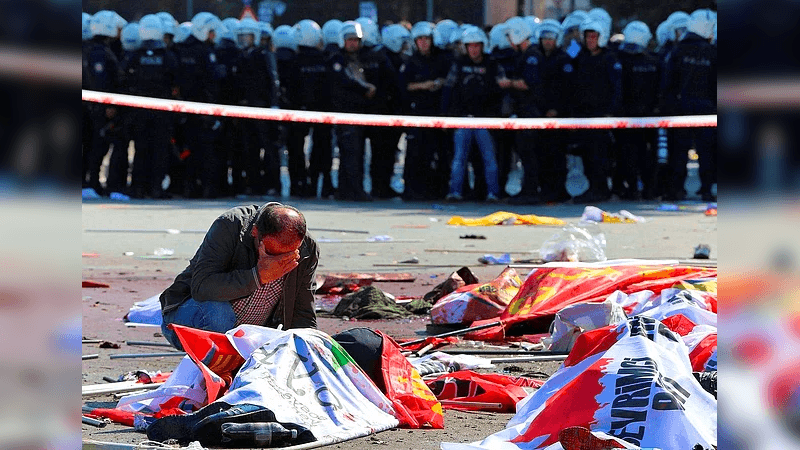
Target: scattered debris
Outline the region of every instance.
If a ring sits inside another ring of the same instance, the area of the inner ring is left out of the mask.
[[[86,355],[82,355],[82,360],[86,360],[97,359],[99,358],[99,354],[88,354]]]
[[[108,288],[111,286],[108,284],[103,282],[99,282],[91,280],[83,280],[82,283],[82,288]]]
[[[508,264],[513,263],[509,253],[506,253],[500,256],[497,256],[489,254],[486,254],[478,258],[478,261],[483,264]]]
[[[483,217],[474,219],[470,219],[459,216],[454,216],[449,219],[447,225],[479,226],[504,225],[553,225],[562,226],[566,224],[563,220],[552,217],[529,215],[520,215],[508,212],[500,211]]]
[[[466,235],[462,235],[458,238],[463,239],[476,239],[483,240],[487,239],[486,236],[482,235],[468,234]]]
[[[119,349],[120,345],[119,344],[108,341],[104,341],[100,343],[98,347],[100,348],[104,348]]]
[[[705,244],[699,244],[694,250],[693,259],[709,259],[711,250],[709,245]]]
[[[413,257],[409,259],[408,260],[400,261],[400,263],[409,264],[417,264],[419,263],[419,259],[417,257]]]
[[[646,222],[646,218],[635,215],[626,210],[620,210],[619,213],[610,213],[602,210],[594,206],[586,206],[582,215],[582,221],[600,222],[607,223],[642,223]]]

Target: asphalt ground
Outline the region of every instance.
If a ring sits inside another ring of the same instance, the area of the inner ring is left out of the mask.
[[[572,223],[578,221],[586,205],[514,206],[503,204],[480,204],[408,203],[397,200],[356,203],[286,198],[255,198],[230,201],[133,201],[121,204],[107,201],[85,202],[82,206],[82,279],[108,283],[108,288],[83,288],[83,337],[118,343],[119,349],[98,348],[97,344],[83,344],[83,354],[98,354],[99,358],[83,361],[82,385],[104,383],[103,377],[116,378],[133,370],[172,371],[180,359],[175,357],[110,359],[110,354],[157,352],[169,349],[126,345],[126,340],[164,341],[157,328],[127,328],[121,319],[133,303],[160,293],[187,264],[213,220],[225,210],[236,205],[278,200],[297,207],[305,214],[311,234],[319,241],[321,254],[318,274],[346,272],[401,272],[413,275],[414,282],[382,282],[375,285],[394,295],[422,295],[460,266],[469,266],[482,282],[496,277],[506,266],[479,264],[480,255],[512,252],[513,259],[535,259],[543,242],[559,231],[560,227],[530,226],[453,227],[445,224],[452,216],[479,217],[498,211],[557,217]],[[609,202],[593,205],[612,213],[624,209],[648,219],[644,224],[599,224],[606,239],[607,258],[690,259],[697,244],[709,244],[713,260],[717,254],[717,218],[703,215],[703,203],[685,203],[698,211],[658,211],[659,202]],[[403,448],[438,449],[440,442],[473,442],[504,428],[511,414],[461,412],[449,410],[445,414],[445,430],[393,430],[333,446],[346,449]],[[320,316],[319,328],[330,334],[359,325],[380,329],[398,339],[419,337],[429,333],[429,318],[358,322]],[[145,435],[116,424],[97,429],[83,424],[82,437],[109,442],[136,444],[146,440]],[[515,375],[540,371],[552,375],[559,363],[527,363],[498,366],[497,370]],[[83,398],[85,404],[113,407],[116,400],[108,395]],[[389,236],[392,240],[368,243],[368,237]],[[461,239],[465,235],[482,235],[487,239]],[[418,264],[400,263],[416,257]]]

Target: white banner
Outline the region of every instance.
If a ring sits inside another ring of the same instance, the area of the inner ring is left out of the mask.
[[[717,444],[717,403],[714,397],[703,389],[693,376],[687,349],[680,337],[654,319],[638,316],[618,326],[595,330],[582,335],[562,367],[539,390],[517,403],[517,413],[510,421],[506,429],[489,436],[482,441],[469,444],[441,443],[442,450],[507,449],[532,449],[557,448],[559,431],[569,427],[579,426],[614,436],[638,447],[655,447],[664,450],[688,450],[698,443],[708,449]]]

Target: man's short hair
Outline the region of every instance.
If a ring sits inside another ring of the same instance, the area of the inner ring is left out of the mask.
[[[285,233],[290,237],[292,232],[297,238],[302,239],[305,237],[307,230],[306,221],[302,213],[297,209],[291,206],[278,203],[271,203],[266,206],[264,211],[258,219],[255,225],[260,237],[275,236]],[[297,216],[287,215],[287,210],[296,212]]]

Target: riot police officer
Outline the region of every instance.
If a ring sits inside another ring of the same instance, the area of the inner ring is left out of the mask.
[[[340,31],[339,45],[342,53],[335,54],[330,60],[331,86],[331,105],[339,112],[365,113],[370,100],[376,95],[377,87],[366,80],[364,68],[359,56],[363,34],[361,26],[358,22],[349,21],[344,23]],[[350,125],[337,126],[337,139],[340,155],[339,176],[339,184],[336,198],[341,200],[368,201],[373,198],[363,190],[364,176],[363,170],[364,162],[364,134],[362,126]]]
[[[151,14],[143,17],[139,24],[139,34],[142,41],[141,48],[130,54],[123,64],[124,76],[128,91],[135,95],[156,98],[170,98],[176,82],[178,63],[173,53],[166,48],[163,39],[163,23],[157,16]],[[133,162],[132,179],[133,197],[169,198],[161,187],[168,169],[170,131],[168,113],[151,110],[140,109],[132,111],[136,151]]]

